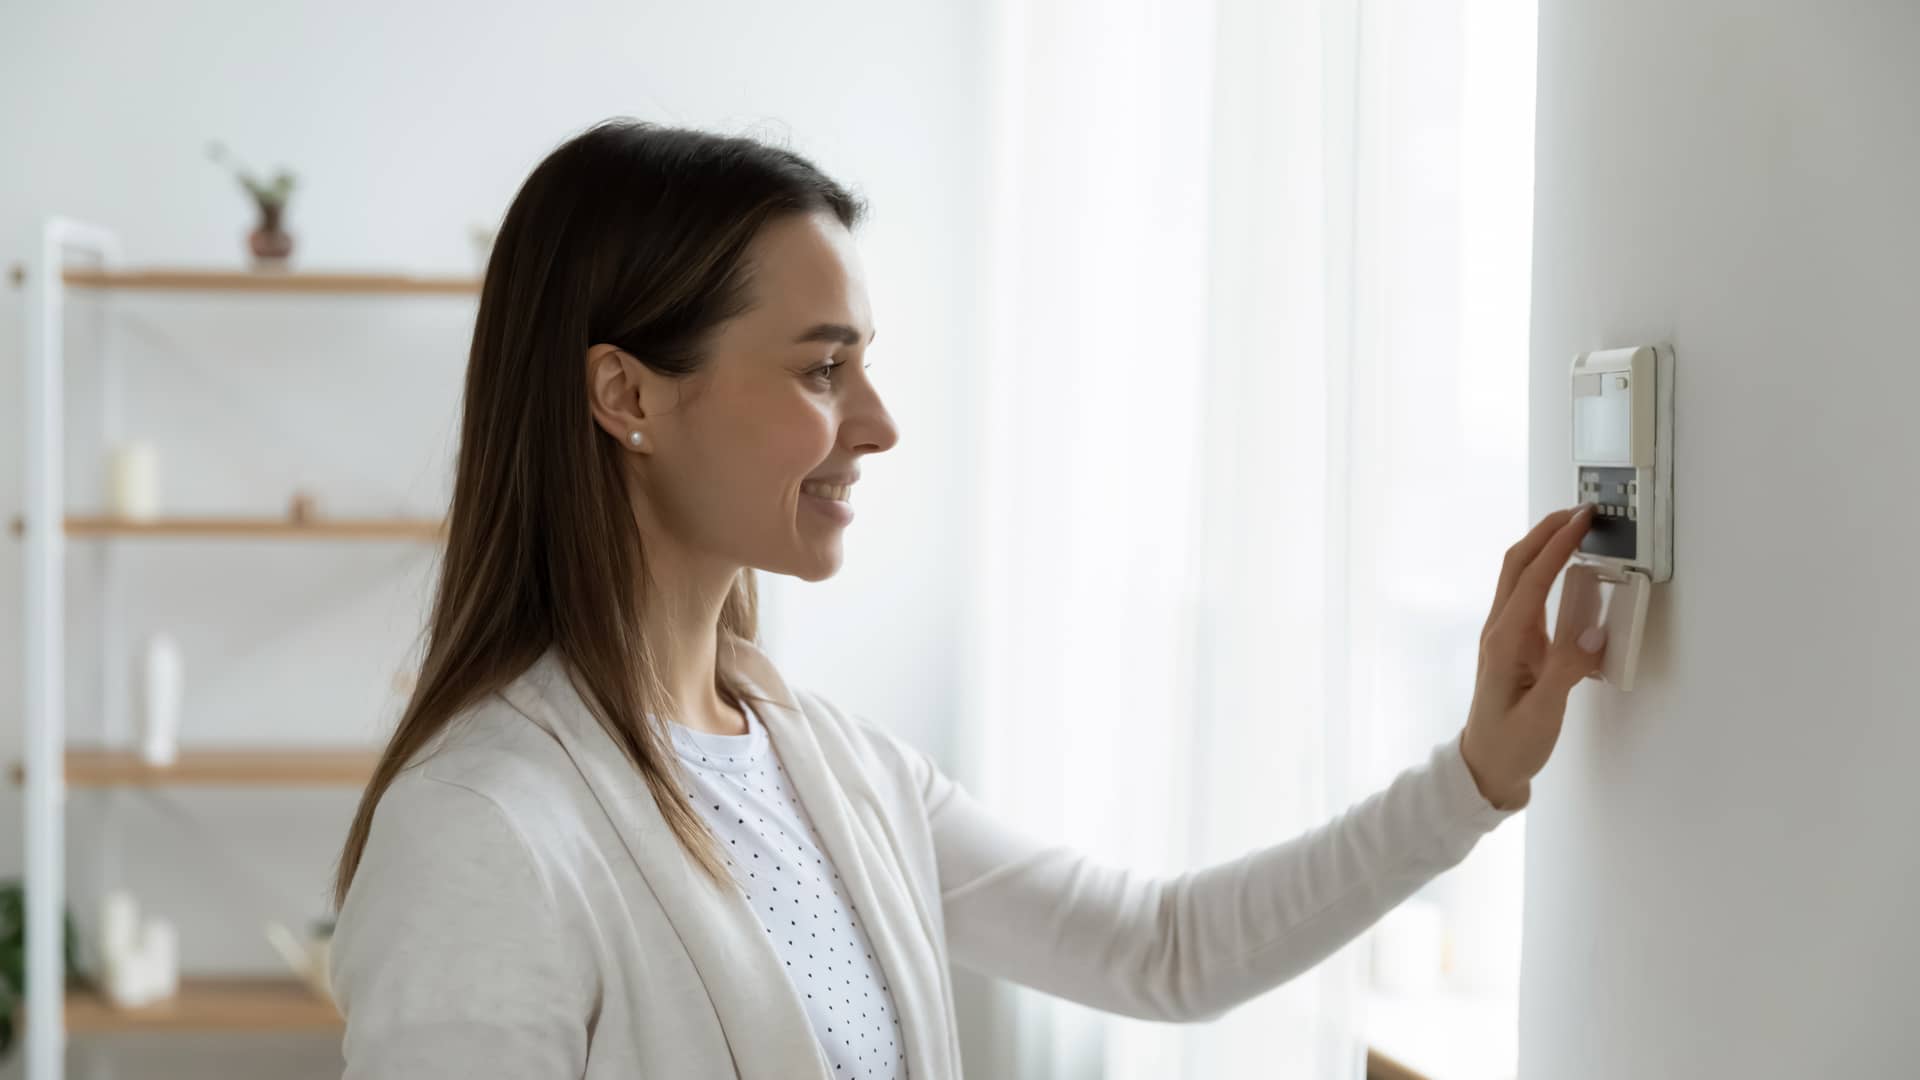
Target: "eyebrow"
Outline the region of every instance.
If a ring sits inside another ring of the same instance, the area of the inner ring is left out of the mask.
[[[860,340],[858,331],[849,325],[835,323],[820,323],[807,329],[794,339],[794,344],[817,342],[835,342],[849,346],[858,345]],[[877,333],[877,327],[868,339],[869,345]]]

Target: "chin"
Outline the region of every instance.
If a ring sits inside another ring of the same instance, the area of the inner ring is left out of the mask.
[[[844,561],[842,548],[837,543],[827,550],[806,552],[798,557],[772,562],[757,564],[758,568],[767,572],[780,574],[809,582],[822,581],[836,575]]]
[[[836,554],[833,558],[824,562],[811,565],[795,572],[793,576],[809,582],[816,582],[825,580],[835,575],[840,568],[842,559]]]

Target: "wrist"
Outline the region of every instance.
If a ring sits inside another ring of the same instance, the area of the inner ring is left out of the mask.
[[[1530,800],[1530,782],[1524,780],[1517,783],[1504,782],[1490,775],[1484,767],[1475,764],[1475,752],[1470,746],[1467,729],[1463,728],[1459,740],[1459,748],[1469,774],[1482,797],[1496,809],[1504,811],[1523,809]]]

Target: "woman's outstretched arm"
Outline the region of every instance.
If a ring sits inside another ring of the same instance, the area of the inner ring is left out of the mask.
[[[1591,508],[1550,513],[1507,552],[1482,638],[1475,694],[1466,726],[1379,791],[1313,830],[1230,861],[1169,878],[1144,875],[1101,863],[1061,845],[1048,845],[997,820],[922,754],[905,749],[933,835],[950,955],[956,963],[1109,1011],[1158,1020],[1208,1020],[1304,972],[1350,942],[1433,877],[1462,861],[1480,837],[1529,803],[1531,780],[1545,765],[1557,740],[1570,690],[1601,665],[1604,632],[1584,624],[1590,605],[1563,603],[1556,636],[1546,636],[1544,606],[1549,590],[1589,527]]]
[[[992,816],[971,794],[920,757],[922,791],[935,843],[950,956],[955,963],[1104,1010],[1160,1021],[1207,1021],[1313,967],[1361,933],[1432,878],[1461,861],[1480,837],[1517,811],[1493,807],[1476,788],[1454,736],[1435,746],[1427,761],[1404,770],[1389,786],[1306,833],[1223,863],[1171,877],[1152,876],[1105,864],[1064,846],[1044,843]]]

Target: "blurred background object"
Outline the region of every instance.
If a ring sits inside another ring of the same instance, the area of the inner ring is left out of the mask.
[[[498,229],[497,225],[475,221],[469,225],[469,237],[473,245],[474,265],[476,274],[483,276],[490,257],[493,244],[496,238]]]
[[[269,922],[265,928],[267,938],[296,977],[317,997],[332,1000],[333,994],[330,980],[331,922],[317,919],[315,931],[303,938],[279,922]]]
[[[209,144],[209,157],[217,163],[230,166],[243,189],[253,198],[259,214],[258,223],[247,238],[255,270],[282,269],[289,265],[295,239],[282,227],[285,211],[296,181],[294,174],[285,169],[278,170],[271,180],[263,180],[232,159],[223,145],[217,141]]]
[[[0,880],[0,1068],[15,1059],[21,1034],[20,1014],[25,994],[25,887],[19,880]],[[90,982],[82,972],[79,956],[79,938],[70,910],[63,911],[61,952],[66,983],[80,987]]]
[[[113,448],[111,459],[111,475],[108,509],[115,515],[132,520],[151,520],[158,515],[160,502],[159,465],[154,447],[149,443],[129,442]]]
[[[184,661],[174,640],[163,632],[149,636],[146,642],[142,668],[141,724],[140,737],[141,755],[149,766],[167,766],[175,763],[178,753],[181,707],[184,696]]]

